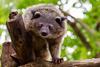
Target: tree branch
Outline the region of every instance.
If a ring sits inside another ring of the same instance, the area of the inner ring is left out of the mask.
[[[30,62],[23,65],[17,67],[99,67],[100,65],[100,58],[92,59],[83,60],[79,61],[81,60],[73,61],[64,61],[63,63],[59,64],[54,64],[49,61],[45,61],[39,58],[37,58],[34,62]],[[6,42],[3,44],[2,57],[2,67],[16,67],[15,63],[16,64],[12,58],[11,55],[14,54],[15,54],[15,52],[13,48],[11,43],[10,42]],[[11,66],[14,64],[15,66]]]
[[[60,0],[61,4],[59,4],[59,9],[67,16],[73,17],[72,18],[76,21],[74,22],[78,22],[84,29],[86,29],[87,32],[89,32],[89,34],[94,35],[94,34],[96,31],[92,29],[91,29],[83,22],[77,19],[68,13],[64,11],[63,12],[62,5],[63,5],[61,1]],[[85,8],[81,6],[82,8],[86,10]],[[81,2],[81,1],[80,0],[80,2]],[[80,7],[79,6],[79,8],[80,8]]]
[[[96,58],[98,59],[91,59],[80,61],[74,61],[70,62],[72,61],[68,62],[66,61],[60,64],[55,64],[48,62],[38,59],[38,61],[29,63],[22,66],[18,66],[21,67],[99,67],[100,65],[100,58]]]
[[[76,23],[76,22],[80,22],[78,20],[66,12],[64,12],[60,7],[60,9],[64,14],[65,16],[69,16],[74,19],[74,22],[71,22],[71,21],[67,19],[69,21],[67,23],[71,26],[77,35],[86,47],[87,49],[91,49],[90,43],[88,42],[86,38],[83,34],[83,32],[82,34]]]

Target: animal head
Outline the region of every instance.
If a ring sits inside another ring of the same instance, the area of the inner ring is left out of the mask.
[[[30,31],[41,37],[46,38],[56,38],[64,34],[65,29],[65,25],[64,20],[65,20],[64,16],[59,9],[52,5],[37,5],[39,6],[34,6],[27,8],[24,14],[23,13],[23,18],[26,30],[29,31]]]

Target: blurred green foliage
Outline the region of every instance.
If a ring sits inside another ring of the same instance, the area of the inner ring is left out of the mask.
[[[82,59],[91,58],[95,57],[98,52],[100,53],[100,32],[97,32],[95,29],[96,23],[99,22],[100,22],[100,1],[98,0],[89,0],[89,1],[92,5],[92,9],[85,14],[86,16],[85,18],[81,20],[83,22],[88,26],[90,30],[95,30],[95,33],[92,34],[84,29],[85,28],[80,27],[81,32],[84,34],[92,47],[91,51],[90,49],[89,51],[80,40],[78,36],[76,36],[75,32],[73,30],[70,26],[68,26],[68,30],[71,34],[71,36],[69,36],[65,37],[64,42],[62,48],[61,56],[64,57],[65,57],[69,60],[73,60]],[[32,5],[43,3],[47,3],[45,4],[49,3],[56,4],[57,6],[58,0],[0,0],[0,24],[5,24],[6,20],[8,19],[8,15],[11,9],[15,8],[20,9],[22,9]],[[4,30],[0,29],[0,37],[1,35],[3,31]],[[86,0],[82,0],[83,4]],[[1,46],[0,48],[1,50]]]
[[[20,4],[17,4],[17,8],[24,8],[28,6],[37,4],[44,3],[48,4],[49,3],[57,4],[57,0],[19,0]],[[22,4],[23,4],[23,5],[22,6]]]

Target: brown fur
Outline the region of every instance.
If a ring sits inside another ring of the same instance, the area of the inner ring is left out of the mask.
[[[62,61],[62,59],[60,59],[61,41],[62,43],[63,36],[65,33],[65,25],[64,21],[59,22],[59,18],[56,22],[56,17],[60,17],[60,19],[64,17],[64,16],[59,9],[58,10],[55,6],[51,5],[40,5],[36,6],[34,8],[34,6],[27,8],[24,14],[22,14],[23,19],[26,31],[28,33],[27,37],[28,35],[31,36],[30,39],[26,39],[29,40],[31,47],[28,47],[28,48],[27,52],[31,50],[32,50],[30,55],[25,55],[30,57],[25,58],[25,60],[32,59],[33,61],[37,58],[39,57],[39,58],[50,61],[52,60],[52,62],[57,63],[61,63]],[[40,16],[38,16],[34,17],[34,14],[32,14],[37,12],[41,13],[40,14]],[[25,53],[25,54],[29,54],[30,52],[29,53]],[[33,56],[30,56],[31,55]]]
[[[52,5],[40,5],[36,6],[34,8],[34,6],[27,8],[24,14],[23,15],[24,22],[26,30],[32,32],[33,44],[32,44],[34,49],[33,50],[35,53],[37,58],[37,56],[44,58],[46,58],[46,60],[50,57],[50,53],[52,58],[54,57],[55,58],[59,58],[60,52],[59,52],[61,48],[61,43],[63,36],[65,32],[65,28],[64,21],[61,22],[62,26],[61,26],[55,21],[56,17],[64,17],[64,16],[59,9]],[[33,18],[33,16],[32,12],[38,12],[40,13],[40,17],[38,18]],[[41,31],[46,31],[48,35],[45,37],[44,38],[41,34]],[[39,28],[40,23],[41,24],[43,24],[43,26]],[[48,27],[51,26],[51,28]],[[32,18],[34,19],[31,19]]]

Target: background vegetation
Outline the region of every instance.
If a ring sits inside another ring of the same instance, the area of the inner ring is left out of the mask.
[[[61,56],[65,58],[67,60],[73,60],[84,59],[91,58],[100,57],[100,0],[0,0],[0,52],[1,54],[2,44],[4,42],[10,40],[9,35],[6,28],[5,24],[7,19],[8,19],[8,16],[11,10],[14,9],[22,10],[27,7],[33,5],[43,3],[50,4],[50,3],[54,4],[58,6],[60,6],[60,8],[66,12],[71,16],[71,20],[74,20],[77,25],[77,26],[79,29],[79,30],[85,38],[85,39],[88,43],[89,47],[85,46],[88,44],[86,44],[82,41],[80,37],[70,24],[68,23],[67,33],[65,38],[64,41],[62,48]],[[79,17],[78,14],[81,13],[81,14]],[[97,26],[99,22],[99,27],[97,27]],[[73,9],[75,9],[75,13],[74,11]],[[82,12],[79,12],[80,11]]]

